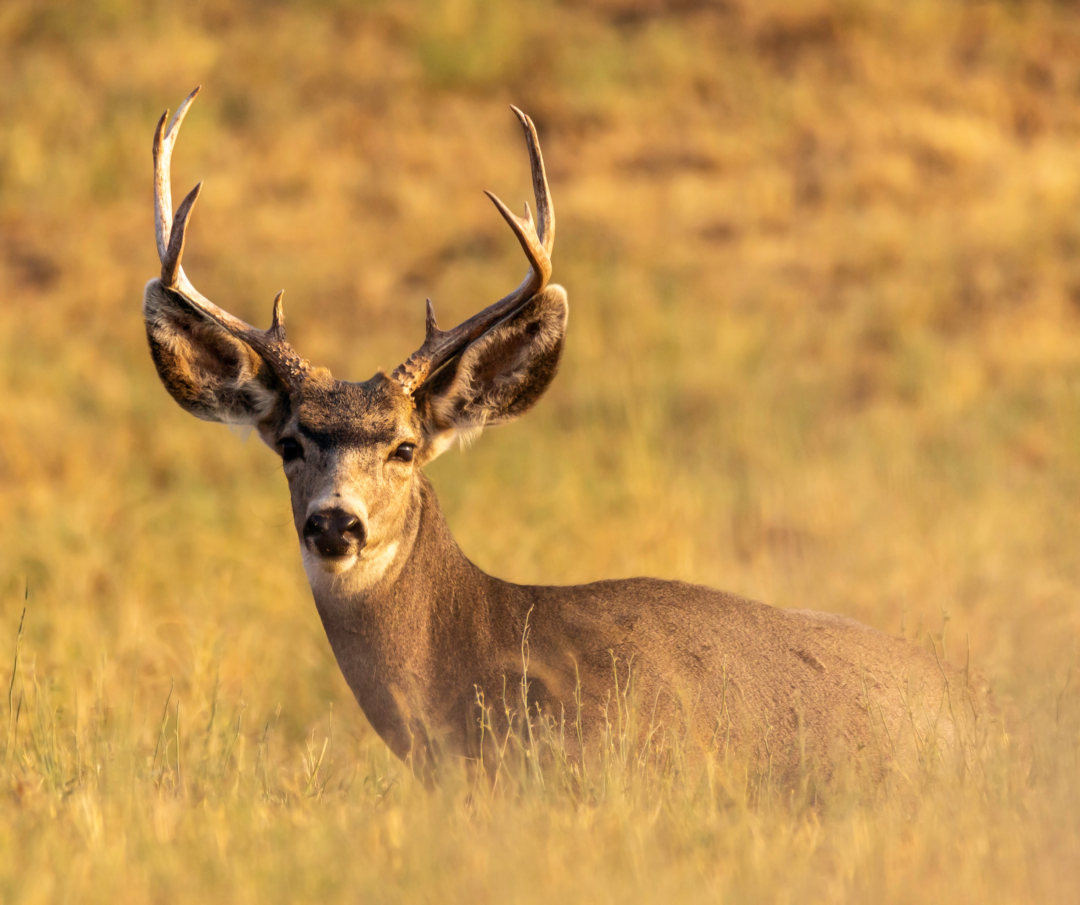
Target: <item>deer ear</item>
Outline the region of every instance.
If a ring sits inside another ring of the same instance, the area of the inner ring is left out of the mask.
[[[200,419],[243,425],[255,425],[271,417],[285,396],[285,391],[267,364],[253,348],[202,316],[177,293],[167,290],[159,280],[151,280],[145,290],[143,310],[151,354],[162,383],[178,404]]]
[[[546,390],[557,372],[562,353],[568,314],[567,295],[561,286],[553,285],[533,297],[515,314],[496,325],[466,348],[459,357],[426,383],[416,396],[417,406],[437,453],[446,448],[453,437],[514,419],[530,409]]]

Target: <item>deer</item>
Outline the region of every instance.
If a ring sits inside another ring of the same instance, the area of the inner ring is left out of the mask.
[[[380,370],[363,383],[340,380],[301,357],[287,341],[281,293],[274,299],[270,328],[257,330],[197,292],[181,265],[187,229],[202,182],[173,211],[170,178],[173,147],[198,87],[169,119],[165,110],[153,138],[155,233],[162,272],[145,285],[143,311],[152,361],[166,390],[183,409],[200,419],[253,428],[282,461],[303,563],[319,616],[339,668],[367,720],[391,751],[421,775],[432,776],[443,761],[482,761],[486,745],[532,719],[573,724],[564,740],[571,755],[580,758],[612,721],[612,707],[631,685],[649,726],[673,728],[698,752],[732,751],[794,771],[815,757],[829,764],[870,760],[877,776],[932,752],[958,751],[994,713],[987,683],[971,669],[953,666],[928,647],[879,631],[844,616],[804,609],[780,609],[718,590],[677,581],[637,578],[568,586],[522,586],[485,573],[467,558],[452,536],[424,467],[460,440],[519,417],[535,405],[557,375],[568,323],[568,293],[550,280],[556,220],[536,129],[530,117],[512,107],[525,135],[537,212],[516,216],[495,194],[487,193],[529,260],[528,274],[516,289],[450,330],[440,329],[428,299],[423,343],[390,373]]]

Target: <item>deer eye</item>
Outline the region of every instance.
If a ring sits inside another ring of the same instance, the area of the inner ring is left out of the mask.
[[[302,446],[298,441],[291,437],[286,437],[280,441],[279,447],[282,458],[284,462],[290,462],[298,459],[302,459],[304,455],[304,451]]]
[[[412,462],[415,449],[415,444],[406,442],[400,444],[391,455],[390,459],[407,463]]]

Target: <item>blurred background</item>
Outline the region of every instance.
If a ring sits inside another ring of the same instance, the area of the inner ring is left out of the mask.
[[[276,712],[287,743],[299,744],[331,718],[350,745],[373,741],[328,649],[300,564],[280,462],[267,448],[185,415],[161,388],[147,352],[140,310],[142,285],[159,272],[153,237],[151,138],[159,115],[201,84],[173,158],[175,198],[205,179],[184,261],[203,294],[254,325],[267,326],[273,294],[284,287],[290,339],[303,355],[350,380],[396,365],[422,341],[424,296],[450,326],[517,286],[526,266],[515,240],[480,190],[492,189],[516,211],[530,194],[527,153],[510,102],[536,120],[559,222],[553,277],[569,290],[571,317],[564,367],[544,401],[521,422],[492,431],[429,468],[459,545],[480,567],[509,580],[563,584],[643,573],[704,583],[780,605],[827,609],[909,637],[943,636],[950,660],[974,663],[1029,715],[1060,700],[1075,662],[1080,616],[1080,9],[1072,3],[845,0],[470,0],[206,2],[3,0],[0,20],[0,652],[13,651],[24,606],[23,678],[53,690],[58,726],[76,724],[85,701],[128,701],[154,725],[169,690],[198,723],[225,707],[259,728]]]

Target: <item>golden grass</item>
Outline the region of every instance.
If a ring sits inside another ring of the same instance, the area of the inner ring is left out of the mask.
[[[662,0],[253,3],[9,0],[0,7],[0,649],[13,669],[0,668],[0,901],[394,901],[1071,902],[1080,886],[1080,694],[1075,670],[1080,610],[1080,16],[1070,4]],[[580,795],[556,781],[489,790],[459,777],[426,794],[370,731],[334,665],[300,568],[280,467],[271,452],[183,415],[160,388],[144,346],[140,286],[155,274],[148,146],[157,115],[203,83],[175,156],[177,190],[206,179],[185,262],[195,285],[240,316],[265,325],[274,291],[286,286],[291,338],[303,354],[354,380],[396,363],[419,342],[424,294],[451,324],[517,284],[521,254],[479,189],[493,188],[508,202],[528,196],[526,159],[509,101],[538,120],[560,220],[555,277],[568,288],[573,311],[564,371],[537,411],[430,469],[460,544],[483,567],[511,580],[562,582],[645,573],[700,581],[778,604],[840,611],[884,630],[942,634],[952,659],[971,657],[1028,722],[1038,768],[1029,783],[1016,762],[994,763],[986,784],[943,778],[908,793],[868,789],[810,799],[745,789],[734,771],[677,780],[617,759]]]

